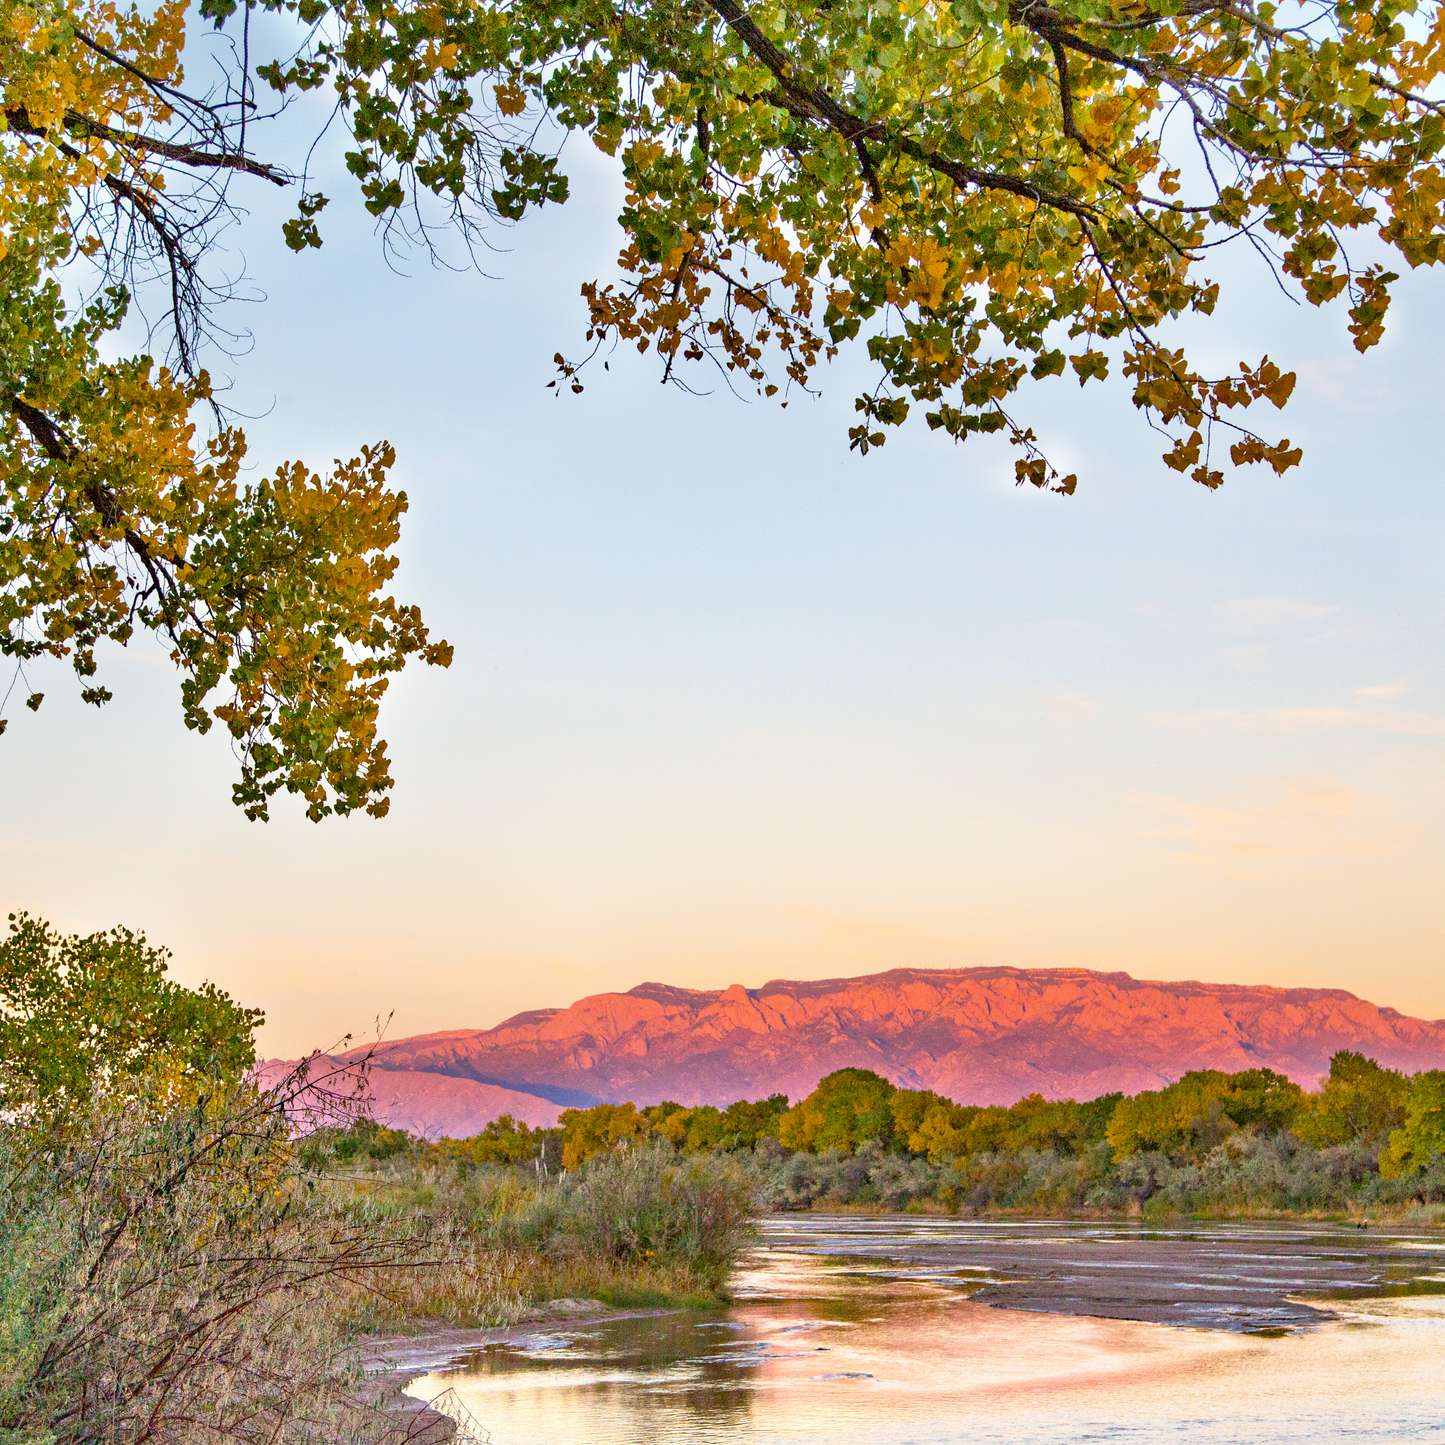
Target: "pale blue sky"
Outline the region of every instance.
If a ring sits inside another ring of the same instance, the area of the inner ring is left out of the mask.
[[[825,396],[778,409],[661,388],[653,360],[619,352],[579,398],[546,391],[554,351],[582,351],[581,281],[610,271],[619,195],[609,163],[573,145],[574,201],[502,236],[491,279],[413,264],[407,279],[389,272],[343,177],[328,177],[327,247],[297,259],[283,248],[265,195],[245,234],[246,258],[269,298],[248,312],[257,347],[239,366],[238,405],[269,414],[247,427],[259,464],[299,455],[316,465],[387,436],[412,503],[399,588],[457,648],[452,670],[405,676],[382,714],[397,781],[390,818],[308,824],[287,800],[263,828],[231,807],[228,744],[184,731],[169,665],[150,644],[105,661],[116,700],[101,713],[81,706],[62,667],[35,676],[48,698],[36,717],[12,703],[0,754],[0,901],[84,930],[125,921],[175,949],[180,978],[209,977],[268,1012],[267,1053],[321,1046],[395,1008],[394,1034],[493,1024],[512,1012],[655,978],[700,987],[926,964],[1082,965],[1150,975],[1344,987],[1412,1013],[1445,1016],[1445,723],[1440,282],[1428,274],[1406,279],[1386,344],[1357,358],[1340,314],[1300,313],[1252,261],[1219,269],[1238,286],[1198,349],[1206,366],[1270,356],[1301,374],[1282,428],[1307,449],[1296,472],[1234,474],[1217,495],[1169,472],[1121,386],[1044,385],[1023,403],[1051,450],[1082,477],[1073,499],[1017,491],[1005,446],[948,444],[911,425],[866,460],[847,452],[857,360],[820,374]]]

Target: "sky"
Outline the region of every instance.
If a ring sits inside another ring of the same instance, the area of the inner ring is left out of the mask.
[[[295,800],[277,799],[270,824],[250,824],[229,800],[235,764],[224,737],[186,732],[171,664],[149,641],[102,655],[113,703],[89,709],[62,663],[29,670],[42,710],[9,704],[0,753],[0,903],[81,932],[123,923],[170,947],[180,981],[211,980],[267,1014],[262,1054],[290,1057],[389,1020],[388,1036],[494,1025],[512,1014],[654,979],[696,988],[861,974],[901,966],[1081,966],[1149,977],[1341,988],[1421,1017],[1445,1017],[1445,616],[1441,282],[1428,272],[1404,278],[1385,343],[1363,358],[1350,347],[1345,314],[1295,307],[1251,257],[1221,259],[1225,298],[1213,322],[1188,334],[1204,370],[1268,355],[1300,376],[1288,410],[1265,419],[1305,447],[1304,464],[1282,478],[1250,468],[1213,494],[1170,471],[1123,387],[1050,382],[1027,393],[1019,408],[1080,485],[1071,499],[1014,487],[1010,449],[985,439],[959,447],[910,424],[865,459],[847,449],[853,397],[869,375],[856,356],[820,373],[823,395],[778,407],[661,387],[655,360],[619,350],[579,396],[548,391],[553,353],[583,351],[582,281],[612,273],[621,190],[613,164],[577,142],[564,153],[574,199],[495,236],[486,274],[387,259],[332,156],[322,160],[326,246],[297,258],[279,242],[286,201],[259,194],[237,242],[264,298],[244,310],[254,349],[229,367],[258,470],[298,456],[319,468],[385,436],[410,501],[396,590],[457,648],[451,670],[407,670],[381,713],[396,780],[389,817],[307,822]]]

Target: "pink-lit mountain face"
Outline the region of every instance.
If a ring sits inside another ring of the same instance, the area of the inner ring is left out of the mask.
[[[1312,1088],[1338,1049],[1354,1049],[1404,1071],[1445,1066],[1445,1020],[1420,1021],[1338,990],[1138,981],[1126,974],[1070,969],[973,968],[953,970],[900,969],[860,978],[807,982],[773,981],[751,991],[738,984],[717,993],[646,983],[625,993],[590,996],[565,1009],[524,1012],[494,1028],[423,1035],[382,1045],[374,1061],[378,1069],[406,1073],[408,1096],[426,1093],[426,1076],[467,1080],[564,1105],[609,1102],[719,1104],[782,1092],[797,1100],[835,1068],[869,1068],[906,1087],[931,1089],[964,1103],[1011,1103],[1027,1093],[1084,1100],[1109,1092],[1159,1088],[1191,1069],[1238,1070],[1266,1065]]]
[[[398,1069],[350,1069],[340,1060],[314,1057],[310,1078],[325,1090],[348,1100],[357,1095],[364,1096],[366,1113],[383,1125],[428,1138],[466,1138],[478,1133],[491,1120],[505,1114],[530,1127],[550,1128],[556,1124],[562,1108],[532,1092],[518,1092],[479,1082],[472,1078]],[[278,1087],[301,1061],[272,1059],[259,1063],[252,1075],[263,1088]],[[313,1095],[302,1094],[293,1113],[303,1119],[303,1127],[339,1121],[326,1115],[325,1104]],[[306,1118],[306,1110],[322,1110],[322,1117]]]

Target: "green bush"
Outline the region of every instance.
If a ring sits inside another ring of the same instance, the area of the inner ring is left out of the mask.
[[[232,1441],[248,1442],[381,1441],[401,1437],[401,1421],[370,1403],[334,1318],[340,1296],[376,1271],[422,1260],[421,1241],[381,1227],[351,1228],[317,1205],[303,1178],[282,1101],[246,1085],[221,1083],[176,1103],[171,1080],[142,1082],[128,1096],[104,1098],[62,1137],[43,1140],[6,1126],[0,1134],[0,1437],[51,1444]]]
[[[1381,1174],[1387,1178],[1394,1178],[1426,1171],[1445,1155],[1445,1069],[1418,1073],[1411,1082],[1405,1103],[1403,1127],[1391,1133],[1388,1146],[1380,1160]]]

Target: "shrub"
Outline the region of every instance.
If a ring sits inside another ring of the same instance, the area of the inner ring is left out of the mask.
[[[615,1151],[592,1162],[576,1180],[568,1179],[559,1186],[553,1239],[566,1245],[620,1259],[637,1257],[687,1261],[718,1283],[750,1233],[756,1183],[737,1163],[721,1158],[697,1158],[679,1161],[665,1144],[647,1143]]]
[[[318,1208],[300,1173],[283,1101],[245,1084],[220,1084],[177,1105],[166,1080],[152,1082],[123,1100],[103,1100],[60,1141],[0,1128],[0,1281],[0,1429],[21,1440],[118,1444],[141,1442],[380,1440],[400,1433],[400,1420],[366,1401],[355,1360],[341,1341],[332,1310],[338,1291],[361,1285],[375,1268],[420,1260],[419,1241],[378,1227],[356,1228]]]

